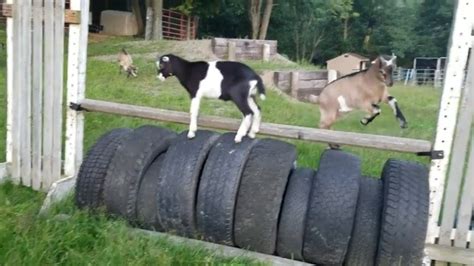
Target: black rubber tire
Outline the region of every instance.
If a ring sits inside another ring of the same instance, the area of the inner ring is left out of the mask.
[[[352,231],[357,203],[359,189],[360,173],[360,159],[354,155],[337,150],[326,150],[321,156],[318,170],[312,185],[306,221],[303,254],[305,260],[313,263],[322,264],[342,264],[348,247]]]
[[[157,157],[149,167],[145,173],[141,182],[138,194],[137,201],[137,219],[138,223],[142,228],[155,231],[163,231],[163,228],[159,222],[156,213],[157,209],[157,205],[156,196],[158,192],[158,175],[163,163],[164,158],[166,153],[162,153]]]
[[[176,137],[176,133],[164,128],[152,126],[143,126],[136,129],[124,140],[122,145],[118,149],[112,161],[106,176],[104,191],[104,197],[106,209],[109,213],[123,217],[132,223],[136,222],[137,212],[136,204],[137,200],[138,190],[143,176],[152,162],[162,153],[166,151],[172,140]]]
[[[259,141],[246,138],[244,138],[241,143],[234,143],[235,133],[225,133],[215,143],[210,152],[202,171],[198,194],[196,210],[198,231],[205,240],[227,245],[234,246],[234,237],[233,232],[235,205],[241,177],[252,147]]]
[[[289,175],[293,167],[297,156],[295,147],[287,143],[270,139],[262,139],[252,149],[242,175],[236,205],[234,227],[235,244],[240,247],[267,254],[274,254],[276,247],[278,222],[281,206]]]
[[[428,170],[426,167],[418,163],[393,159],[389,159],[385,164],[382,172],[383,190],[384,195],[381,224],[379,243],[376,265],[421,265],[423,256],[424,245],[426,236],[429,212],[429,193]]]
[[[75,189],[75,203],[80,208],[86,208],[95,209],[100,207],[104,204],[103,194],[104,180],[111,161],[117,149],[121,144],[123,139],[132,132],[132,129],[122,128],[114,129],[101,136],[93,146],[89,150],[80,167],[77,178]]]
[[[210,131],[198,131],[193,139],[187,139],[187,132],[181,133],[175,140],[166,153],[158,178],[158,191],[156,196],[157,202],[157,216],[164,230],[188,237],[197,237],[196,228],[195,208],[201,170],[212,146],[220,135]]]
[[[344,264],[350,266],[370,266],[375,265],[375,260],[377,251],[380,227],[380,221],[383,199],[383,189],[381,180],[363,176],[360,181],[360,189],[352,235]]]
[[[290,176],[285,194],[281,211],[278,231],[277,248],[277,254],[280,256],[293,259],[303,260],[303,254],[302,256],[306,214],[308,206],[308,202],[315,171],[311,169],[303,168],[293,170]]]

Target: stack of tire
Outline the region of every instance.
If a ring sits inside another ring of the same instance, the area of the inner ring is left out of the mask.
[[[219,134],[211,131],[198,131],[194,139],[187,139],[186,132],[178,134],[167,129],[154,126],[143,126],[136,129],[115,129],[102,136],[89,151],[80,168],[76,186],[76,204],[82,208],[95,209],[104,205],[107,213],[125,218],[135,226],[247,249],[263,253],[324,265],[421,265],[428,215],[429,193],[427,168],[417,163],[392,159],[387,161],[379,179],[361,176],[361,160],[354,155],[338,150],[327,150],[321,155],[318,171],[306,168],[296,168],[297,151],[292,144],[272,139],[245,139],[239,144],[234,143],[234,133]]]

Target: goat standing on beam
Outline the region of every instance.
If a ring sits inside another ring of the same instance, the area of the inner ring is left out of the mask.
[[[175,55],[169,54],[160,57],[156,63],[158,74],[158,78],[163,81],[170,76],[176,76],[180,83],[188,92],[191,98],[190,119],[188,138],[194,138],[197,130],[197,120],[199,111],[200,103],[202,97],[219,99],[226,101],[230,100],[234,102],[244,117],[235,137],[235,143],[241,142],[243,137],[247,135],[252,139],[259,132],[261,117],[260,107],[256,104],[256,94],[263,100],[265,99],[265,89],[261,78],[249,67],[239,62],[223,61],[206,62],[202,61],[194,62],[190,62]]]
[[[385,59],[382,55],[376,58],[368,69],[364,70],[344,76],[328,84],[323,90],[320,96],[311,95],[309,98],[310,102],[318,103],[320,108],[320,120],[319,127],[323,129],[330,129],[331,127],[342,114],[357,109],[367,112],[366,116],[359,121],[363,125],[367,125],[375,119],[382,111],[379,106],[380,102],[388,103],[392,109],[402,129],[407,127],[407,122],[399,107],[395,98],[389,94],[388,90],[393,84],[392,73],[396,66],[396,56],[392,54],[391,59]]]

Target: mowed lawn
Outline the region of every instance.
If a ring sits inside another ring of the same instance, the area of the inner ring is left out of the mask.
[[[91,215],[75,208],[70,198],[56,206],[50,214],[44,217],[36,216],[45,195],[7,183],[0,186],[0,261],[4,265],[42,265],[47,264],[100,265],[104,264],[117,265],[160,265],[220,263],[239,264],[248,264],[252,262],[244,258],[226,259],[218,258],[205,251],[172,244],[165,239],[159,239],[131,234],[125,221],[106,218],[104,215]],[[118,68],[114,61],[116,52],[123,46],[131,47],[132,52],[149,53],[157,51],[165,53],[172,43],[132,42],[128,39],[114,38],[103,43],[94,43],[90,45],[87,75],[87,98],[98,99],[188,112],[190,101],[185,91],[174,78],[160,83],[156,78],[153,56],[138,56],[135,60],[140,69],[138,78],[128,79],[123,75],[118,75]],[[424,139],[431,140],[434,134],[440,94],[440,90],[429,87],[408,87],[397,85],[391,89],[393,95],[397,98],[409,124],[408,129],[400,129],[397,122],[388,106],[382,106],[382,115],[366,128],[358,122],[363,115],[360,111],[349,114],[336,124],[335,129],[339,130]],[[276,92],[275,88],[267,88],[268,96],[266,101],[260,102],[263,113],[263,121],[268,122],[313,127],[317,125],[319,117],[318,106],[310,104],[297,102]],[[86,118],[85,141],[86,148],[90,147],[99,136],[111,129],[119,127],[137,127],[144,124],[163,125],[178,131],[185,130],[187,126],[97,113],[87,113]],[[348,147],[342,149],[361,156],[363,163],[363,174],[378,177],[387,158],[398,158],[416,160],[428,164],[428,159],[406,154]],[[298,166],[317,168],[318,159],[327,145],[300,141],[286,140],[296,145],[298,152]],[[0,92],[0,162],[5,161],[6,88],[5,83],[6,61],[5,49],[0,54],[0,83],[4,85]],[[241,118],[240,113],[232,103],[210,100],[202,100],[201,115],[216,115],[224,117]],[[246,62],[259,71],[270,69],[289,69],[295,66],[270,63]],[[104,60],[95,56],[110,55],[111,60]],[[1,39],[4,40],[4,32],[0,31]]]

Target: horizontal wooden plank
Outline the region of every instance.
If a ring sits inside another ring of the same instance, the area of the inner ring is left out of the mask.
[[[326,86],[327,82],[327,80],[301,80],[301,78],[298,82],[298,89],[318,89],[323,88]]]
[[[80,19],[80,11],[75,10],[65,9],[65,23],[72,24],[80,24],[81,20]],[[2,9],[1,16],[6,17],[11,17],[13,16],[12,11],[12,4],[2,4]]]
[[[297,99],[303,101],[308,101],[310,95],[314,95],[318,96],[322,92],[323,88],[313,88],[311,89],[299,89],[297,93]]]
[[[263,40],[243,39],[223,38],[221,38],[216,37],[212,39],[212,45],[215,46],[226,46],[229,41],[236,42],[238,46],[240,42],[241,43],[254,44],[259,44],[261,45],[265,43],[265,44],[269,44],[271,46],[275,46],[277,45],[277,41],[275,40]]]
[[[311,141],[313,142],[334,143],[345,145],[355,146],[411,153],[426,152],[431,151],[431,142],[424,140],[412,139],[395,137],[348,132],[336,131],[277,124],[269,123],[262,123],[260,133],[266,135]],[[103,101],[86,99],[80,102],[81,106],[87,110],[149,119],[167,122],[172,122],[184,124],[189,124],[189,114],[185,112],[172,111],[168,110]],[[201,127],[236,131],[240,125],[241,120],[237,119],[210,116],[199,117],[198,125]]]
[[[307,80],[322,79],[327,80],[328,76],[328,72],[326,71],[309,71],[305,72],[299,72],[299,76],[300,80]]]
[[[440,261],[455,263],[459,263],[469,265],[474,265],[474,250],[462,248],[457,248],[448,246],[429,244],[425,244],[425,252],[428,257],[433,260]]]

